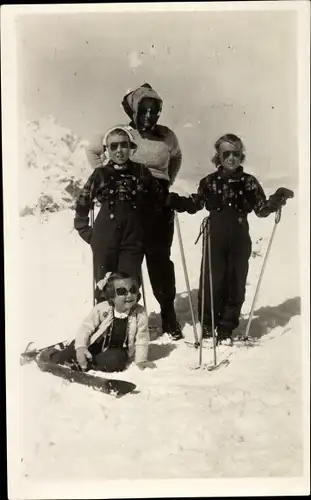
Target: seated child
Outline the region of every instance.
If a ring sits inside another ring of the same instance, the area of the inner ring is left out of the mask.
[[[140,282],[141,265],[143,258],[143,245],[142,214],[148,206],[155,210],[164,202],[164,191],[159,182],[144,165],[132,162],[129,158],[132,149],[137,148],[128,129],[117,126],[109,130],[106,134],[103,141],[103,148],[109,159],[107,164],[96,168],[88,179],[77,200],[74,226],[81,238],[90,244],[93,252],[94,272],[95,281],[99,282],[107,272],[125,272]],[[94,199],[99,200],[101,207],[92,229],[89,224],[89,212],[93,206]]]
[[[108,273],[101,284],[107,300],[95,306],[79,328],[75,339],[67,347],[60,349],[53,347],[43,350],[40,356],[42,360],[69,366],[73,369],[79,369],[86,370],[91,369],[107,372],[124,371],[130,363],[133,359],[140,369],[148,367],[153,369],[156,365],[148,360],[149,333],[147,316],[143,307],[136,302],[140,299],[137,281],[124,273]]]
[[[293,192],[285,188],[280,188],[267,200],[262,187],[254,176],[244,172],[242,164],[245,157],[243,144],[240,138],[232,134],[227,134],[219,138],[215,144],[216,153],[213,159],[217,171],[206,176],[200,181],[197,193],[189,197],[181,197],[174,193],[170,193],[166,203],[178,212],[186,212],[193,214],[205,207],[210,212],[211,260],[213,283],[214,315],[218,342],[232,337],[232,332],[239,324],[240,312],[245,299],[245,290],[248,271],[248,263],[251,253],[251,243],[247,215],[253,210],[258,217],[267,217],[270,213],[275,212],[286,203],[287,198],[293,197]],[[201,263],[200,281],[198,299],[199,317],[203,315],[204,331],[204,337],[211,336],[211,308],[208,265],[204,271],[205,275],[205,290],[204,311],[201,311],[202,283],[203,268]],[[208,264],[208,247],[206,242],[207,255],[206,262]]]

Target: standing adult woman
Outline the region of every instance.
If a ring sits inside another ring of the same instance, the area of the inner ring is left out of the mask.
[[[163,102],[157,93],[149,84],[145,84],[124,96],[122,103],[123,108],[130,119],[130,123],[126,125],[131,134],[137,146],[133,154],[133,161],[145,165],[168,193],[181,167],[182,156],[177,137],[172,130],[165,126],[158,124]],[[152,205],[147,203],[143,220],[144,246],[147,268],[154,295],[161,307],[162,331],[170,335],[172,339],[179,340],[182,336],[181,329],[176,317],[174,302],[176,293],[174,265],[170,257],[174,231],[174,211],[168,207],[163,206],[162,210],[155,212]],[[95,167],[101,164],[102,142],[93,143],[87,152],[90,163]]]

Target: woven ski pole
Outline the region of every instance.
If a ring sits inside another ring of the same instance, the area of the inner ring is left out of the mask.
[[[96,283],[95,276],[94,262],[94,258],[93,257],[92,272],[92,280],[93,298],[93,305],[94,307],[96,303],[95,294]],[[92,203],[90,210],[90,222],[92,230],[93,230],[94,224],[94,218],[95,220],[94,213],[94,203]]]
[[[204,317],[205,295],[205,280],[206,258],[206,224],[207,220],[205,218],[202,225],[203,227],[203,242],[202,259],[201,292],[201,330],[200,334],[199,357],[199,365],[201,368],[202,362],[203,337],[204,325]]]
[[[182,263],[185,279],[188,297],[191,314],[193,329],[193,331],[195,342],[194,346],[198,348],[199,344],[195,318],[193,305],[191,297],[191,293],[189,279],[187,269],[184,249],[179,221],[177,213],[175,213],[175,218],[178,238],[181,255]]]
[[[208,235],[207,233],[208,243],[208,256],[209,278],[210,297],[211,307],[211,317],[212,327],[213,343],[214,365],[215,366],[217,365],[216,344],[215,323],[214,312],[214,308],[213,285],[212,275],[211,252],[211,237],[210,224],[210,220],[208,217],[207,222],[207,227]]]
[[[275,221],[270,239],[268,245],[264,259],[262,267],[258,281],[256,289],[251,308],[249,316],[246,330],[245,335],[245,340],[247,340],[252,320],[257,299],[265,268],[272,244],[275,234],[277,226],[280,221],[281,217],[282,209],[281,206],[277,211],[275,217]]]

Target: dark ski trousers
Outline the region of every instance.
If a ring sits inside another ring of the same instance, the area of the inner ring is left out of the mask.
[[[245,290],[251,252],[251,241],[247,219],[231,208],[227,207],[219,212],[213,210],[210,215],[211,261],[213,288],[213,292],[215,327],[230,332],[238,326],[240,314],[245,298]],[[205,295],[204,300],[204,323],[210,330],[212,325],[211,316],[211,303],[208,260],[208,241],[206,241]],[[201,320],[203,261],[202,257],[198,301],[198,312]]]
[[[106,351],[102,351],[101,346],[101,342],[96,342],[87,348],[93,356],[92,362],[89,363],[89,369],[97,370],[107,372],[123,371],[128,365],[128,357],[127,350],[123,348],[117,348],[109,347]],[[61,350],[53,348],[49,348],[42,352],[41,356],[43,356],[44,361],[49,361],[53,363],[70,366],[73,369],[78,369],[76,357],[76,353],[74,345],[74,340],[67,346]]]
[[[174,305],[175,296],[176,294],[174,265],[170,258],[172,244],[174,232],[174,212],[170,209],[164,208],[160,211],[146,211],[144,215],[143,227],[144,233],[144,248],[148,273],[154,296],[160,305],[162,317],[163,320],[173,324],[176,320]]]
[[[95,221],[91,240],[90,244],[93,252],[94,275],[96,282],[103,278],[107,272],[123,272],[136,279],[140,284],[141,270],[141,266],[143,258],[143,239],[141,221],[141,217],[138,210],[133,208],[131,202],[124,201],[115,203],[113,212],[109,209],[108,202],[103,203]]]

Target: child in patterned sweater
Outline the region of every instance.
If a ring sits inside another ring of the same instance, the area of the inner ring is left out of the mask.
[[[83,240],[90,244],[93,253],[94,273],[95,281],[99,282],[108,272],[124,272],[133,277],[139,282],[141,277],[141,266],[144,254],[144,244],[142,224],[142,219],[148,209],[155,211],[164,203],[165,195],[159,182],[144,165],[130,161],[130,153],[136,146],[131,135],[128,130],[119,126],[115,126],[106,133],[103,142],[103,148],[109,158],[107,164],[95,168],[82,190],[77,200],[74,226]],[[101,207],[95,221],[93,229],[89,224],[89,213],[96,198]],[[101,295],[97,293],[98,302]]]
[[[287,199],[293,197],[293,192],[285,188],[279,188],[268,200],[257,178],[244,171],[242,164],[245,157],[243,144],[240,138],[233,134],[226,134],[218,139],[215,145],[216,153],[213,159],[217,171],[206,176],[200,181],[197,193],[189,197],[181,197],[174,193],[170,193],[167,200],[167,205],[179,212],[187,212],[192,214],[204,208],[210,212],[211,262],[213,282],[214,316],[218,342],[232,337],[232,332],[239,324],[239,317],[245,298],[245,289],[252,244],[249,233],[249,227],[247,217],[253,210],[258,217],[266,217],[277,210],[285,204]],[[210,289],[208,275],[208,265],[205,270],[204,311],[201,310],[203,268],[201,264],[198,304],[199,316],[203,315],[204,337],[210,336],[212,331]]]

